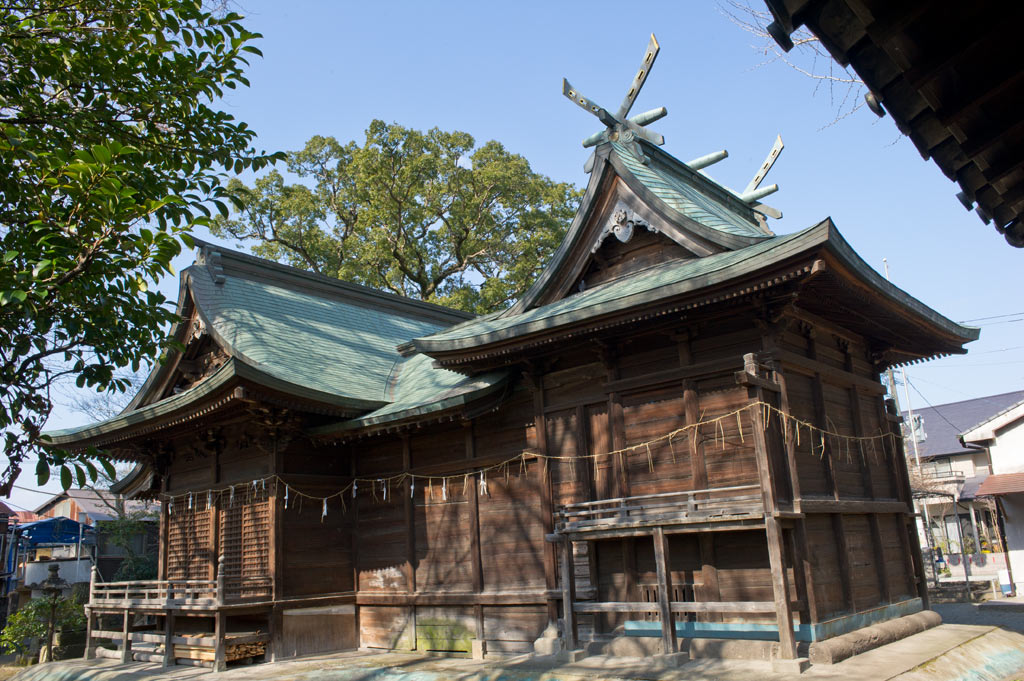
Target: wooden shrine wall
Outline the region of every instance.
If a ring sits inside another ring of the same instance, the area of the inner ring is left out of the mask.
[[[750,392],[735,379],[747,352],[773,363],[780,391],[765,395],[773,404],[824,430],[863,437],[894,428],[884,412],[879,384],[863,342],[798,319],[767,335],[744,314],[683,333],[636,334],[539,360],[497,410],[461,422],[427,425],[402,435],[374,435],[338,445],[318,445],[297,439],[280,452],[250,440],[241,424],[219,454],[176,456],[166,486],[173,493],[241,483],[275,472],[296,488],[319,497],[346,487],[353,475],[363,481],[357,490],[323,504],[292,495],[285,509],[282,488],[226,515],[223,507],[165,516],[165,574],[207,578],[220,545],[212,530],[238,515],[238,530],[222,531],[226,547],[264,526],[268,536],[238,562],[238,575],[267,566],[276,577],[276,598],[298,598],[355,591],[361,646],[466,652],[472,639],[485,638],[491,651],[525,652],[557,614],[559,580],[553,547],[544,541],[558,504],[667,492],[758,484]],[[906,501],[905,465],[897,448],[786,432],[776,423],[768,435],[779,495],[785,504],[818,502],[801,520],[786,524],[786,561],[792,600],[802,602],[801,620],[816,622],[917,595],[907,518],[896,506]],[[773,601],[773,591],[764,530],[668,535],[674,601]],[[652,540],[638,537],[577,544],[574,553],[579,600],[655,601],[657,597]],[[524,462],[487,472],[485,487],[463,471],[487,468],[525,453]],[[640,613],[594,617],[592,626],[608,630]],[[716,425],[651,442],[686,425],[720,418]],[[427,479],[383,482],[405,470]],[[594,455],[636,446],[626,454],[598,459]],[[743,617],[744,621],[774,621],[772,614]],[[810,591],[800,594],[795,564]],[[706,615],[700,619],[730,621],[730,615]],[[796,474],[793,489],[788,481],[790,461]],[[545,461],[529,452],[560,457]],[[874,506],[839,505],[872,501]],[[797,559],[802,546],[807,566]]]
[[[905,460],[897,436],[888,441],[878,438],[858,440],[813,436],[804,430],[800,436],[791,435],[789,445],[792,449],[800,494],[803,500],[860,503],[861,507],[849,506],[840,513],[807,513],[803,526],[811,553],[813,592],[818,621],[918,596],[909,516],[891,511],[899,505],[910,509]],[[862,438],[882,435],[894,427],[886,417],[881,383],[868,355],[866,341],[824,322],[795,319],[785,326],[785,331],[766,341],[766,349],[778,362],[790,413],[804,421],[831,432]]]

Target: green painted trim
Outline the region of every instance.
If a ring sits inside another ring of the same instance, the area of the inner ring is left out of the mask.
[[[831,638],[881,622],[913,614],[923,610],[922,600],[918,597],[861,612],[842,616],[815,624],[794,622],[793,628],[796,640],[804,642],[816,642]],[[778,640],[778,624],[740,622],[729,623],[709,622],[675,622],[677,636],[692,638],[713,638],[759,640]],[[661,622],[637,621],[627,621],[624,625],[625,635],[635,637],[661,637]]]

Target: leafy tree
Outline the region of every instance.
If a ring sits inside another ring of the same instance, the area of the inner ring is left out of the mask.
[[[71,599],[63,598],[59,594],[30,600],[15,613],[8,617],[6,625],[0,634],[0,650],[6,653],[26,653],[31,647],[32,639],[41,639],[44,643],[48,632],[51,607],[54,614],[54,631],[82,629],[86,623],[83,606]]]
[[[526,290],[561,239],[578,206],[581,191],[533,172],[525,159],[492,140],[477,148],[473,137],[463,132],[446,132],[436,128],[424,132],[374,120],[367,130],[364,144],[342,144],[332,137],[313,137],[302,150],[286,154],[288,170],[305,182],[290,184],[275,170],[246,187],[236,181],[230,186],[243,201],[236,219],[216,219],[212,232],[217,235],[260,242],[251,248],[256,254],[329,276],[469,311],[486,312],[507,306]]]
[[[98,474],[89,456],[39,448],[41,430],[52,409],[50,390],[63,375],[75,375],[78,385],[123,392],[130,383],[114,371],[119,367],[137,368],[159,354],[174,315],[163,296],[146,285],[171,271],[171,262],[195,225],[207,222],[212,207],[227,215],[225,175],[263,167],[278,158],[252,149],[253,131],[212,105],[226,90],[248,84],[243,74],[247,53],[260,54],[250,43],[259,36],[244,29],[237,14],[212,15],[194,0],[0,0],[0,416],[7,466],[0,476],[0,495],[7,495],[25,460],[37,453],[40,485],[48,479],[51,466],[58,467],[64,488]]]

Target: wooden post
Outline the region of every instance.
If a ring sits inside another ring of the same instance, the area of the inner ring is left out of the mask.
[[[699,592],[700,596],[696,600],[708,602],[717,602],[721,600],[720,586],[715,559],[714,544],[714,534],[702,532],[698,534],[700,562],[701,562],[702,586]],[[718,613],[709,613],[698,618],[707,621],[716,622],[722,620],[722,615]]]
[[[130,609],[126,606],[123,614],[122,633],[122,646],[120,659],[122,663],[126,663],[132,661],[131,621],[132,622]]]
[[[791,534],[794,576],[798,591],[805,603],[805,609],[801,614],[804,623],[812,625],[820,622],[814,586],[813,568],[809,558],[808,543],[806,533],[806,525],[803,519],[794,521],[794,527]],[[802,579],[796,577],[798,572]]]
[[[793,621],[790,606],[790,596],[783,550],[782,532],[777,520],[774,516],[767,516],[766,521],[766,531],[772,577],[773,592],[777,616],[781,659],[796,659],[796,644],[793,629]]]
[[[221,554],[218,559],[217,565],[216,584],[216,601],[219,606],[223,606],[225,603],[225,567],[226,559],[225,554]]]
[[[761,409],[757,407],[752,415],[755,455],[759,470],[765,523],[774,598],[779,632],[780,652],[780,659],[796,659],[796,650],[787,573],[785,564],[782,532],[776,516],[778,508],[772,476],[773,472],[769,455],[766,434],[767,425],[763,419]],[[757,377],[757,362],[754,354],[750,353],[744,355],[744,371],[749,375]],[[750,386],[749,395],[757,404],[764,401],[763,389],[758,386]]]
[[[407,592],[411,594],[416,592],[416,570],[415,566],[416,556],[415,513],[415,501],[412,496],[413,488],[412,478],[406,478],[403,486],[404,496],[404,510],[406,526],[406,558],[404,568],[405,577],[407,585]],[[402,434],[402,461],[403,471],[407,473],[412,469],[410,439],[407,434]]]
[[[546,420],[544,414],[543,373],[536,369],[525,375],[533,394],[534,410],[534,423],[537,448],[542,456],[547,454]],[[552,495],[550,463],[546,457],[539,462],[541,469],[541,511],[544,534],[552,534],[554,527],[554,512]],[[549,594],[556,589],[557,558],[554,545],[545,541],[544,554],[545,586]],[[547,602],[547,614],[550,626],[557,623],[557,603],[550,595]]]
[[[479,508],[479,479],[471,481],[468,495],[470,522],[471,561],[473,588],[475,593],[480,594],[484,587],[481,548]],[[484,634],[483,607],[477,602],[474,607],[475,632],[477,644],[475,649],[481,658],[486,652],[484,644]],[[475,456],[473,421],[464,421],[465,449],[467,459],[472,460]]]
[[[213,672],[225,671],[226,667],[226,648],[225,643],[226,633],[225,629],[226,625],[226,616],[223,610],[218,609],[215,614],[215,647],[213,665]]]
[[[173,610],[165,609],[164,636],[164,648],[163,667],[169,667],[175,665],[174,646],[173,640],[174,634],[174,620],[175,616]]]
[[[880,597],[884,602],[890,603],[894,600],[890,589],[888,573],[885,563],[884,547],[881,540],[881,530],[877,513],[869,513],[868,518],[873,550]],[[862,420],[860,396],[856,386],[850,386],[849,391],[852,421],[855,436],[860,437],[866,435]],[[865,497],[873,499],[877,498],[874,487],[870,468],[864,454],[863,449],[859,447],[857,452],[861,471]],[[847,354],[847,371],[853,372],[852,361]]]
[[[87,621],[87,628],[85,641],[86,645],[84,653],[84,659],[92,659],[95,655],[95,646],[93,645],[92,634],[94,623],[94,615],[91,607],[94,601],[95,586],[97,581],[98,573],[98,568],[94,565],[91,570],[90,575],[89,598],[88,603],[85,608],[85,612]]]
[[[677,641],[674,620],[671,608],[672,582],[669,561],[669,554],[663,528],[659,526],[654,529],[653,535],[656,570],[658,582],[658,601],[662,632],[663,654],[674,654],[677,650]]]
[[[573,604],[575,592],[575,584],[572,553],[572,543],[567,537],[563,537],[561,543],[561,565],[564,637],[565,647],[568,651],[577,649],[578,631]]]
[[[883,432],[891,434],[883,442],[883,450],[891,467],[897,472],[897,498],[906,503],[908,512],[913,512],[913,496],[910,486],[902,435],[898,425],[901,419],[896,408],[894,401],[890,399],[883,403],[876,400],[878,416]],[[913,568],[913,579],[916,583],[916,590],[925,610],[930,608],[927,579],[919,535],[913,515],[900,517],[899,521],[901,528],[900,535],[906,560],[908,555]],[[928,529],[926,524],[925,529],[927,538]]]

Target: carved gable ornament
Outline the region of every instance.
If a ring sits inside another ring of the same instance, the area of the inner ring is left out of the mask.
[[[591,249],[591,253],[595,253],[602,245],[607,237],[613,234],[621,243],[627,243],[632,239],[635,227],[644,227],[651,231],[656,232],[657,230],[651,226],[649,222],[640,217],[632,210],[620,202],[616,207],[607,223],[599,235]]]

